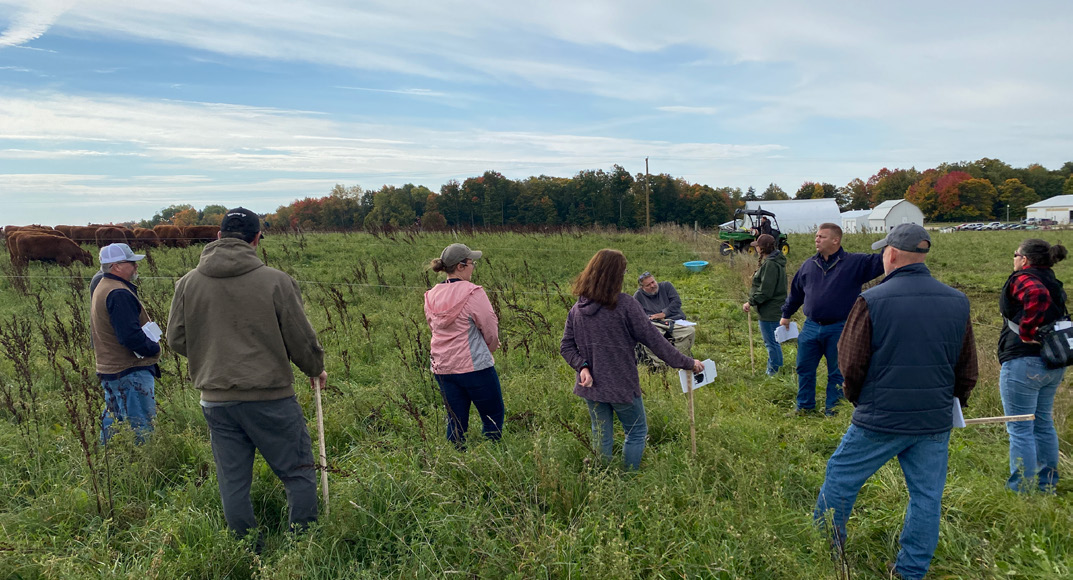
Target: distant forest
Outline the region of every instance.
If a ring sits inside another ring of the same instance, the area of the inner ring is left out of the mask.
[[[417,225],[429,230],[452,227],[571,226],[612,226],[628,229],[646,226],[646,216],[652,224],[669,222],[711,228],[730,220],[734,211],[750,200],[772,200],[834,198],[842,211],[871,208],[884,201],[906,198],[920,208],[928,221],[976,221],[1024,217],[1025,206],[1057,195],[1073,194],[1073,161],[1067,162],[1058,170],[1049,170],[1037,164],[1018,169],[999,160],[986,158],[971,162],[946,163],[929,170],[883,168],[867,180],[857,178],[842,186],[806,180],[792,195],[773,182],[759,193],[752,187],[746,189],[695,184],[667,174],[633,175],[617,164],[609,170],[583,170],[570,178],[539,176],[514,181],[493,170],[460,182],[451,179],[436,192],[422,185],[384,186],[376,190],[338,184],[325,197],[299,199],[265,217],[274,228],[310,230],[354,230]],[[199,211],[190,205],[172,205],[137,225],[144,227],[165,223],[180,225],[218,225],[226,208],[212,204]]]

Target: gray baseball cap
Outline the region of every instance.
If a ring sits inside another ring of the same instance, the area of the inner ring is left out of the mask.
[[[921,253],[925,253],[929,252],[931,244],[930,234],[920,225],[913,223],[904,223],[896,226],[890,230],[886,237],[872,244],[872,250],[879,250],[888,245],[902,251]],[[926,241],[929,245],[925,248],[919,248],[920,243]]]
[[[465,260],[478,260],[482,255],[481,251],[472,250],[465,245],[460,243],[455,243],[446,247],[441,254],[440,260],[445,268],[451,268]]]

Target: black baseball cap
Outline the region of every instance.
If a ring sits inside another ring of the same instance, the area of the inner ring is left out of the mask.
[[[228,210],[221,223],[220,232],[235,232],[244,234],[248,236],[253,235],[261,231],[260,219],[256,213],[245,208],[239,207]]]

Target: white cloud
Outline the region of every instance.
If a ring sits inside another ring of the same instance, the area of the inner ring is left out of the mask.
[[[658,110],[666,112],[687,114],[708,115],[717,115],[720,109],[716,107],[690,106],[662,106],[657,108]]]
[[[0,47],[7,46],[18,46],[36,39],[45,34],[48,30],[77,0],[33,0],[30,5],[15,13],[8,28],[0,34]]]
[[[71,174],[0,174],[0,200],[11,210],[38,206],[46,194],[51,202],[73,207],[110,200],[132,206],[157,208],[171,203],[209,201],[225,196],[237,202],[252,193],[284,204],[297,197],[326,194],[335,183],[346,180],[378,188],[380,184],[423,183],[435,188],[448,179],[476,175],[493,168],[517,179],[540,173],[570,175],[580,170],[642,161],[646,156],[660,161],[660,172],[691,171],[717,163],[759,158],[784,148],[775,144],[747,145],[634,139],[531,131],[493,131],[477,128],[449,131],[397,125],[343,122],[321,113],[222,104],[148,100],[118,97],[85,97],[48,93],[24,93],[5,97],[0,92],[0,117],[6,120],[0,139],[0,160],[73,163]]]

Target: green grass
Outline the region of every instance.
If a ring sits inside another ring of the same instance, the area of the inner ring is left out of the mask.
[[[252,496],[268,542],[258,557],[224,531],[208,436],[193,387],[183,379],[185,361],[166,354],[158,390],[158,426],[149,444],[137,448],[127,432],[105,450],[95,445],[93,428],[101,402],[87,339],[72,321],[87,319],[89,269],[30,265],[26,279],[15,279],[6,260],[0,257],[0,381],[13,402],[0,404],[0,578],[280,578],[638,578],[836,578],[823,536],[811,526],[810,514],[827,462],[849,421],[849,409],[832,419],[784,417],[796,394],[792,345],[784,348],[789,366],[776,378],[763,377],[765,351],[754,329],[756,373],[750,363],[748,324],[740,308],[755,264],[748,256],[720,257],[713,236],[666,228],[649,235],[610,233],[423,235],[334,234],[267,237],[261,255],[301,281],[308,312],[328,352],[329,390],[324,393],[326,438],[331,467],[331,513],[303,537],[286,535],[286,504],[282,486],[264,463],[257,461]],[[568,285],[595,251],[604,247],[623,249],[628,259],[627,291],[645,269],[675,284],[699,330],[694,355],[716,360],[720,378],[696,393],[697,457],[691,457],[686,401],[673,374],[641,374],[651,434],[640,473],[600,464],[584,444],[590,426],[584,404],[571,393],[573,374],[558,355],[558,342],[571,298]],[[1015,497],[1004,490],[1007,444],[1002,426],[988,425],[954,431],[940,542],[929,578],[1062,578],[1073,568],[1069,479],[1061,481],[1058,496]],[[462,454],[443,440],[444,411],[427,369],[428,330],[422,314],[422,292],[437,278],[423,267],[453,240],[486,252],[474,279],[487,288],[499,313],[505,350],[496,354],[508,415],[506,434],[498,446],[477,440]],[[981,362],[981,380],[970,402],[969,416],[1001,415],[994,347],[998,334],[997,291],[1012,267],[1012,252],[1026,232],[961,232],[935,235],[929,264],[938,278],[970,294]],[[893,559],[907,498],[900,471],[892,462],[864,485],[849,527],[848,557],[853,578],[886,578],[884,562]],[[197,248],[155,250],[141,269],[143,298],[155,319],[164,323],[174,281],[197,263]],[[1056,406],[1065,474],[1070,474],[1069,388],[1062,388]],[[812,253],[811,236],[793,235],[790,270]],[[299,396],[315,436],[312,398],[306,379],[298,378]],[[87,446],[96,462],[90,470],[72,415],[90,428]],[[844,240],[847,250],[862,251],[879,235],[853,235]],[[22,324],[31,330],[29,352],[10,346]],[[688,274],[680,262],[700,258],[712,263],[704,273]],[[1059,278],[1073,281],[1073,260],[1057,267]]]

